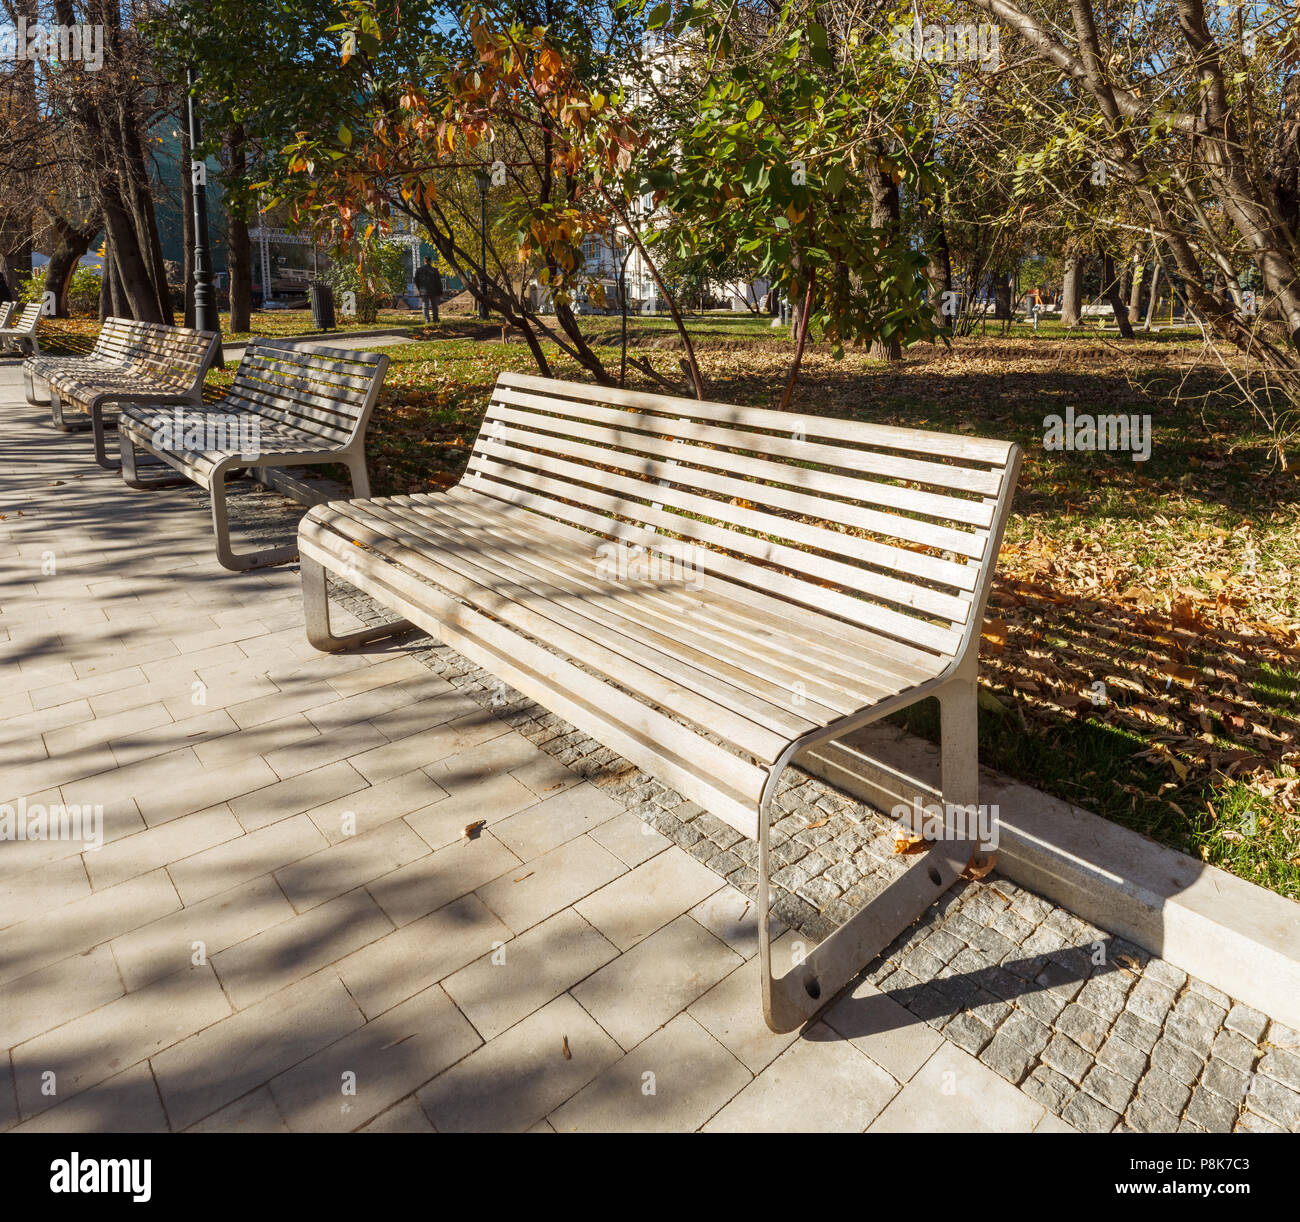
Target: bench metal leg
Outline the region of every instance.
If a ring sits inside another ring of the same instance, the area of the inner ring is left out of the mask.
[[[349,470],[353,491],[354,499],[365,499],[370,497],[370,487],[364,454],[347,455],[344,460]]]
[[[77,412],[75,419],[65,412],[62,400],[58,392],[51,388],[49,403],[51,411],[51,420],[53,427],[65,432],[77,432],[84,431],[92,427],[89,419],[81,412]]]
[[[110,470],[114,470],[120,468],[120,463],[109,458],[107,451],[105,433],[108,427],[117,428],[116,421],[105,421],[102,404],[98,404],[91,407],[90,415],[94,438],[95,460],[100,466]]]
[[[958,879],[980,847],[973,819],[964,819],[952,807],[975,808],[978,791],[977,730],[977,687],[963,678],[936,691],[941,709],[943,801],[946,807],[944,834],[915,859],[910,868],[812,950],[795,940],[792,967],[781,977],[774,976],[770,925],[770,810],[781,775],[795,753],[793,747],[773,765],[758,811],[759,866],[758,912],[764,1018],[773,1032],[793,1032],[826,1005],[899,935],[911,925]]]
[[[137,468],[137,451],[133,440],[128,430],[120,429],[118,435],[119,447],[121,458],[120,470],[124,481],[129,487],[139,490],[151,490],[183,486],[191,482],[180,475],[168,475],[158,478],[142,479]]]
[[[400,634],[414,628],[410,621],[400,620],[366,629],[342,636],[335,635],[330,628],[326,571],[320,563],[303,554],[301,558],[301,570],[306,631],[309,642],[321,652],[332,652],[353,647],[381,638]]]
[[[237,553],[233,551],[230,541],[225,480],[225,471],[218,469],[213,472],[209,491],[217,557],[222,566],[233,571],[244,571],[286,563],[297,557],[298,551],[296,544],[266,549],[249,553]]]
[[[24,364],[23,371],[26,402],[36,406],[49,406],[51,402],[49,398],[43,399],[37,398],[35,386],[35,374]]]

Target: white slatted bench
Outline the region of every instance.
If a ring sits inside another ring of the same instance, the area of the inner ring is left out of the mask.
[[[7,326],[11,317],[18,307],[16,302],[10,301],[0,303],[0,328]]]
[[[446,493],[331,503],[308,512],[298,528],[307,634],[323,651],[344,648],[415,626],[446,642],[758,843],[760,944],[765,1020],[774,1031],[792,1031],[826,1002],[954,881],[979,847],[969,836],[941,838],[901,877],[780,979],[774,978],[769,930],[769,811],[782,771],[798,755],[931,695],[941,702],[943,801],[964,808],[977,801],[977,669],[980,626],[1021,456],[1014,444],[501,374],[462,481]],[[399,622],[340,636],[330,631],[326,571],[339,575],[403,617]]]
[[[34,354],[40,351],[37,335],[37,327],[42,308],[41,303],[32,303],[23,307],[16,317],[11,317],[6,325],[0,327],[0,349],[6,348],[10,342],[14,343],[20,352],[28,350]]]
[[[110,317],[104,320],[91,352],[75,356],[54,356],[43,354],[30,357],[23,364],[26,401],[37,406],[50,406],[50,399],[38,397],[36,381],[47,382],[53,376],[73,372],[123,373],[129,368],[135,340],[142,335],[149,324],[116,317]]]
[[[260,340],[249,343],[228,392],[217,403],[179,406],[127,405],[118,420],[123,479],[132,488],[145,489],[173,485],[177,480],[142,477],[137,468],[137,448],[153,454],[162,462],[209,491],[218,559],[228,569],[243,570],[292,561],[298,550],[292,545],[237,555],[231,548],[224,481],[231,470],[253,467],[262,483],[269,483],[272,468],[340,463],[348,468],[355,496],[370,494],[364,451],[365,432],[390,360],[384,355],[288,341]]]
[[[219,350],[220,338],[216,333],[156,323],[132,323],[118,350],[126,362],[118,367],[109,366],[110,357],[98,358],[103,365],[67,367],[43,374],[49,388],[52,423],[65,432],[87,427],[93,430],[95,456],[100,465],[111,466],[106,449],[104,408],[142,402],[151,406],[171,404],[200,404],[206,375]],[[66,408],[73,407],[75,415],[69,416]],[[76,419],[85,412],[85,423]]]

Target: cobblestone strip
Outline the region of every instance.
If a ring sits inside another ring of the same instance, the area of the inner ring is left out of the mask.
[[[951,889],[863,973],[878,988],[1065,1121],[1084,1131],[1192,1132],[1300,1131],[1300,1034],[995,874]],[[907,860],[892,853],[892,821],[821,780],[792,767],[785,773],[771,828],[773,916],[813,940],[820,940],[907,869]],[[757,888],[757,845],[445,645],[416,642],[412,656],[498,715],[540,748],[597,785],[752,899]],[[338,602],[368,623],[392,617],[363,594],[331,582]]]

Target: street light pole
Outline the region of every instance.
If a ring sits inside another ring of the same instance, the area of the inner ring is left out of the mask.
[[[486,298],[488,281],[486,261],[486,194],[491,181],[489,175],[481,170],[476,170],[474,175],[480,196],[480,295],[478,312],[480,320],[486,320],[490,317]]]
[[[201,139],[200,125],[194,93],[194,74],[192,68],[186,67],[188,133],[192,160],[189,168],[192,184],[194,231],[193,257],[195,323],[196,329],[220,333],[220,323],[212,282],[208,248],[208,221],[206,195],[206,163],[198,159],[196,152]]]

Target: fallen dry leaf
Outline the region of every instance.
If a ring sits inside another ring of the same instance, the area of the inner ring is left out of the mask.
[[[486,820],[481,820],[468,824],[464,829],[463,834],[465,838],[472,840],[477,839],[486,824]]]

